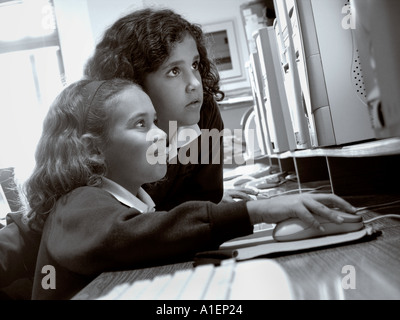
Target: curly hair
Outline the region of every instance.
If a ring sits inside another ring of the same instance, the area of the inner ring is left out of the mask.
[[[32,174],[24,185],[26,197],[29,207],[26,218],[31,229],[41,231],[48,215],[52,210],[60,197],[81,186],[99,186],[102,182],[102,178],[106,173],[106,163],[100,147],[108,142],[109,122],[114,101],[118,94],[129,86],[139,86],[128,80],[115,79],[107,81],[102,81],[95,84],[97,90],[93,93],[93,80],[81,80],[66,87],[57,97],[51,106],[44,121],[42,134],[38,143],[35,155],[36,165]]]
[[[214,97],[218,102],[224,98],[224,94],[220,89],[219,84],[220,78],[215,64],[208,56],[205,36],[200,26],[189,22],[176,13],[168,9],[160,9],[146,8],[131,13],[120,18],[105,32],[103,37],[96,47],[95,53],[88,61],[85,67],[85,75],[90,78],[99,80],[103,79],[122,78],[129,79],[143,86],[146,75],[157,70],[170,55],[171,51],[177,43],[181,42],[187,34],[193,37],[196,43],[200,58],[199,71],[201,76],[205,101]]]

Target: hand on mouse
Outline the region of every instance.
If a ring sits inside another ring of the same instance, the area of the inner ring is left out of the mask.
[[[352,205],[343,199],[333,194],[298,194],[294,195],[284,195],[269,199],[264,200],[250,201],[246,203],[252,225],[263,222],[268,223],[276,223],[291,218],[298,218],[311,225],[316,228],[323,230],[321,225],[313,215],[318,215],[334,222],[339,223],[343,222],[343,218],[338,215],[338,209],[347,213],[353,214],[357,211]]]

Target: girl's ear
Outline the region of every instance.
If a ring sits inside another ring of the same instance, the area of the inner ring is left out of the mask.
[[[84,146],[88,153],[92,155],[99,155],[101,152],[98,146],[97,142],[97,138],[93,136],[93,135],[89,133],[85,133],[81,138]]]
[[[100,144],[99,137],[87,133],[81,136],[81,143],[83,147],[82,154],[84,158],[86,164],[91,172],[96,175],[105,176],[107,171],[106,163],[104,154],[102,150],[99,146]]]

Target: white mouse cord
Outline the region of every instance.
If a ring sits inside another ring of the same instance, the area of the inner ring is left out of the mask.
[[[361,215],[363,211],[371,209],[382,208],[380,209],[389,207],[395,204],[400,203],[400,200],[396,200],[391,202],[379,204],[363,207],[361,207],[357,208],[356,213],[359,215]],[[379,216],[366,220],[363,221],[365,224],[383,218],[395,218],[400,219],[400,215],[398,214],[386,214]]]
[[[359,213],[361,211],[367,210],[375,208],[381,208],[395,204],[400,203],[400,200],[396,200],[396,201],[385,203],[379,204],[363,207],[361,207],[357,208],[356,212]]]
[[[364,224],[366,224],[379,219],[386,218],[395,218],[400,219],[400,214],[387,214],[385,215],[379,216],[366,220],[363,221]]]

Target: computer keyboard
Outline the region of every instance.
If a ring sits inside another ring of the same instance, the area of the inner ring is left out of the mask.
[[[272,260],[266,259],[257,259],[237,262],[233,259],[224,260],[219,267],[211,264],[197,266],[196,268],[177,271],[171,274],[157,276],[153,279],[139,280],[132,283],[125,283],[115,287],[107,294],[97,299],[101,300],[277,300],[285,300],[292,299],[292,294],[289,281],[287,275],[284,270],[279,264]]]

